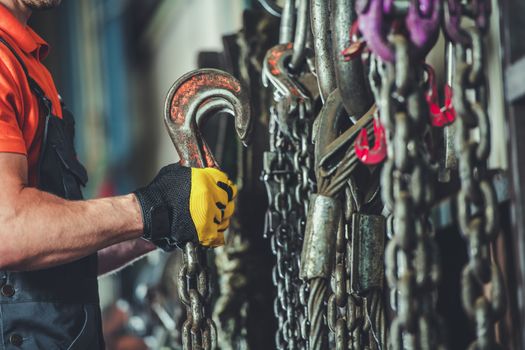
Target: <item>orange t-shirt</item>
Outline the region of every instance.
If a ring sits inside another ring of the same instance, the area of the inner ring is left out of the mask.
[[[30,88],[25,74],[22,67],[13,54],[4,44],[0,42],[0,152],[6,152],[27,155],[29,185],[36,186],[38,178],[38,161],[42,141],[43,119],[41,104]],[[60,118],[63,116],[58,93],[50,73],[40,61],[47,56],[49,49],[48,44],[30,28],[20,23],[10,12],[7,8],[0,4],[0,36],[12,46],[24,62],[30,75],[43,90],[52,103],[52,113]]]

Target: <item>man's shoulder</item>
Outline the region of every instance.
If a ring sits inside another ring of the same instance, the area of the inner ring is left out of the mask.
[[[5,43],[0,40],[0,77],[18,82],[22,79],[25,79],[25,73],[18,59],[12,51],[12,50],[19,51],[14,43],[10,41],[8,37],[3,35],[3,34],[0,30],[0,37],[7,43]]]

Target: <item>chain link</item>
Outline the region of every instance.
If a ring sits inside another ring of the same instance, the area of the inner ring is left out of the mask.
[[[311,194],[315,191],[316,187],[314,168],[314,152],[312,140],[312,134],[313,118],[305,104],[299,104],[299,117],[294,125],[294,136],[296,147],[296,152],[294,156],[294,166],[297,177],[297,182],[295,194],[296,205],[300,208],[299,220],[297,224],[298,238],[296,255],[294,255],[297,268],[297,273],[299,273],[301,262],[300,258],[305,234],[307,215],[309,208],[309,202]],[[309,285],[306,281],[300,280],[299,293],[299,304],[300,308],[299,313],[300,349],[308,349],[309,330],[308,313],[308,305]]]
[[[490,123],[487,111],[487,91],[485,73],[485,57],[483,47],[483,34],[488,28],[489,2],[469,1],[464,9],[465,17],[470,13],[476,21],[476,25],[463,28],[459,28],[462,40],[456,40],[456,76],[454,90],[454,105],[458,114],[458,131],[456,135],[456,144],[459,155],[459,170],[461,187],[457,196],[458,208],[458,219],[461,231],[467,243],[469,259],[463,271],[462,280],[462,300],[465,311],[476,325],[476,337],[469,349],[497,349],[501,348],[496,339],[495,332],[495,324],[503,317],[506,303],[502,274],[491,256],[491,246],[497,238],[500,231],[498,219],[498,207],[495,192],[487,166],[487,162],[490,152]],[[471,211],[474,207],[478,208],[477,215]],[[455,6],[462,6],[461,2],[455,2]]]
[[[343,350],[350,349],[349,345],[350,341],[349,336],[355,328],[357,311],[361,311],[361,308],[356,308],[349,291],[348,285],[349,277],[349,272],[346,267],[350,252],[348,246],[348,241],[345,236],[346,225],[340,225],[336,239],[336,257],[332,279],[331,283],[332,287],[332,293],[328,299],[328,308],[327,312],[328,326],[334,336],[336,350]]]
[[[390,328],[390,346],[394,349],[438,349],[443,347],[440,320],[435,308],[440,273],[437,248],[433,238],[433,231],[428,219],[429,208],[432,203],[432,174],[424,138],[427,129],[428,111],[422,86],[423,72],[422,65],[415,62],[406,37],[399,35],[394,35],[391,40],[395,54],[394,63],[378,64],[381,85],[376,98],[379,103],[381,119],[387,131],[388,143],[388,157],[382,173],[382,194],[386,207],[392,210],[394,231],[385,253],[387,280],[391,289],[391,305],[395,312]],[[374,79],[372,85],[378,84]]]
[[[276,337],[276,344],[278,349],[307,349],[308,327],[306,314],[308,294],[307,284],[299,279],[300,257],[305,227],[305,216],[308,209],[308,198],[314,187],[311,171],[312,167],[310,134],[311,124],[307,119],[304,105],[299,105],[298,114],[294,117],[290,135],[286,135],[279,126],[277,112],[277,108],[272,108],[271,118],[272,140],[273,152],[268,152],[266,156],[271,158],[263,177],[270,195],[270,206],[268,211],[265,232],[271,239],[272,250],[276,257],[276,264],[273,270],[273,281],[277,288],[277,296],[274,306],[278,321],[278,331]]]
[[[184,250],[182,266],[179,273],[177,282],[178,292],[180,299],[185,306],[187,315],[186,320],[183,325],[182,334],[183,350],[210,350],[216,348],[216,331],[214,323],[209,315],[208,306],[211,298],[209,277],[205,262],[206,251],[192,243],[187,243]]]
[[[349,180],[350,185],[346,186],[344,195],[346,202],[344,221],[337,233],[335,264],[331,282],[332,292],[328,300],[327,310],[328,326],[332,333],[336,350],[380,350],[385,343],[385,319],[383,303],[383,291],[379,289],[373,289],[359,295],[351,286],[352,263],[351,256],[353,251],[351,236],[357,234],[352,229],[352,215],[359,211],[352,190],[356,186],[350,178]]]

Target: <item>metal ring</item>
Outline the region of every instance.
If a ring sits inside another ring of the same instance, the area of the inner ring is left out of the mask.
[[[281,7],[277,5],[274,1],[268,0],[258,0],[259,4],[263,7],[263,9],[271,15],[279,18],[281,17],[282,9]]]

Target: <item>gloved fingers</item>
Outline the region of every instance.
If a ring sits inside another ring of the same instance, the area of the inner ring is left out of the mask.
[[[178,163],[171,163],[173,164],[169,164],[161,168],[161,169],[158,174],[158,176],[161,176],[174,170],[179,167],[180,167],[180,164]]]
[[[237,189],[235,185],[229,180],[227,180],[227,182],[218,181],[217,186],[222,190],[220,194],[219,195],[221,202],[225,204],[230,202],[233,201],[237,193]]]
[[[221,233],[225,232],[229,227],[230,223],[230,219],[225,219],[218,227],[218,232]]]
[[[205,232],[202,234],[202,238],[200,238],[200,243],[202,246],[209,247],[216,247],[224,245],[224,232],[220,232],[216,230],[210,230],[212,231]]]
[[[220,210],[220,219],[219,219],[221,222],[227,219],[231,218],[235,210],[235,203],[236,202],[232,201],[225,204],[220,202],[216,202],[216,208]]]
[[[214,183],[218,182],[222,182],[226,183],[228,182],[228,178],[227,174],[218,169],[214,168],[200,168],[198,170],[207,172],[205,173],[212,178]]]
[[[238,190],[237,186],[229,179],[228,179],[227,183],[231,188],[233,192],[232,199],[233,200],[235,200],[237,198]]]
[[[235,201],[230,201],[226,206],[223,212],[223,220],[225,220],[230,219],[233,214],[234,214],[235,208]]]
[[[235,185],[228,177],[227,174],[215,168],[208,168],[198,169],[194,168],[193,171],[200,172],[204,172],[207,176],[207,180],[215,184],[218,188],[222,190],[215,193],[216,196],[220,202],[225,203],[229,202],[235,199],[237,193],[237,189]]]

